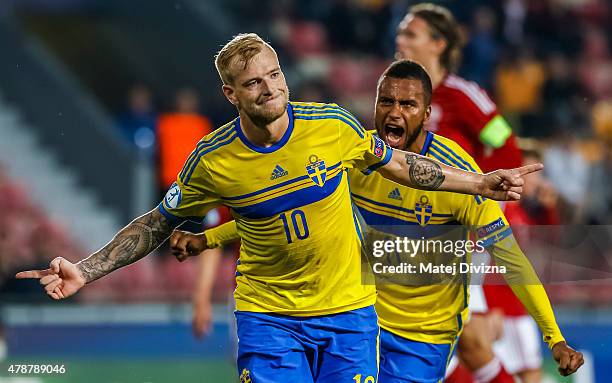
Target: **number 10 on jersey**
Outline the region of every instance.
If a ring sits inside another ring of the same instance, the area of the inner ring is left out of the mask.
[[[284,213],[280,214],[279,218],[283,223],[284,228],[287,240],[289,244],[293,242],[294,238],[301,240],[308,238],[309,234],[309,231],[306,219],[306,216],[304,212],[298,209],[297,209],[288,214]]]

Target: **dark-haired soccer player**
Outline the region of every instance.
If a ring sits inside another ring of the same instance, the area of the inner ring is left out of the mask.
[[[266,382],[374,382],[378,372],[377,347],[378,327],[375,309],[375,287],[361,284],[361,233],[353,212],[346,173],[351,168],[375,170],[401,184],[426,190],[449,190],[505,200],[520,198],[523,174],[541,169],[541,165],[498,171],[485,175],[462,171],[426,157],[391,149],[380,139],[365,130],[351,114],[334,104],[289,102],[287,85],[276,54],[272,47],[255,34],[242,34],[229,41],[217,55],[215,63],[222,81],[223,94],[238,110],[239,116],[200,141],[160,205],[128,225],[107,245],[86,259],[74,264],[60,257],[53,260],[49,269],[20,272],[18,278],[39,278],[52,299],[63,299],[75,293],[85,285],[143,257],[160,245],[180,222],[193,217],[201,217],[218,204],[231,207],[242,243],[235,294],[239,343],[238,358],[239,375],[243,381]],[[171,237],[171,246],[177,253],[190,252],[187,242],[190,235]]]
[[[433,85],[432,112],[426,129],[453,140],[474,158],[476,162],[485,172],[492,168],[521,166],[521,155],[511,128],[499,112],[485,91],[475,83],[466,80],[455,74],[461,62],[461,51],[464,44],[459,25],[449,10],[443,7],[427,3],[422,3],[411,7],[405,17],[399,25],[396,37],[396,58],[409,58],[423,65],[431,77]],[[466,327],[458,348],[463,364],[471,371],[479,382],[503,383],[513,381],[493,351],[491,335],[486,331],[487,319],[481,315],[472,317]],[[487,309],[481,285],[473,284],[474,298],[471,313],[485,314]],[[517,342],[517,347],[524,343],[533,344],[533,338],[524,342]],[[499,285],[497,289],[510,290],[507,286]],[[529,371],[524,371],[520,375],[526,379]],[[448,381],[455,381],[456,376],[449,376]],[[529,337],[532,333],[525,333],[521,336]],[[448,369],[452,371],[456,362]],[[459,368],[455,375],[461,374]]]
[[[423,238],[466,243],[468,231],[472,231],[495,258],[498,264],[508,268],[507,279],[513,282],[512,289],[536,320],[552,350],[555,359],[566,374],[573,373],[583,363],[582,354],[568,347],[557,325],[545,291],[531,265],[520,249],[500,208],[496,202],[476,196],[446,192],[421,191],[396,184],[375,173],[367,174],[353,168],[349,172],[351,195],[369,229],[369,235],[393,240],[398,233],[416,240]],[[375,306],[381,327],[379,383],[414,382],[434,383],[443,380],[447,363],[468,312],[468,273],[458,273],[447,278],[417,272],[417,277],[398,278],[386,276],[377,281],[378,298]],[[428,75],[422,66],[414,62],[404,60],[391,64],[381,77],[378,86],[374,119],[378,135],[395,149],[414,152],[459,168],[479,170],[472,157],[451,140],[424,130],[423,126],[429,117],[432,86]],[[460,267],[459,263],[470,264],[469,254],[465,253],[459,258],[453,254],[421,251],[415,254],[408,254],[399,261],[391,261],[396,254],[386,259],[386,264],[396,266],[405,262],[415,264],[430,262],[434,259],[442,264]],[[203,236],[184,235],[192,245],[200,248],[214,247],[237,238],[236,225],[230,223],[205,232]]]

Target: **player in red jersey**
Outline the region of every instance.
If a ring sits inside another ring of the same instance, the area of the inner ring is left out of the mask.
[[[536,325],[523,306],[506,284],[500,284],[495,281],[483,285],[487,305],[490,311],[497,310],[503,313],[503,335],[494,345],[495,354],[499,357],[508,372],[518,376],[523,383],[536,383],[541,381],[541,366],[542,362],[541,349]],[[527,177],[523,197],[519,203],[509,203],[503,204],[504,212],[511,225],[520,229],[533,225],[559,225],[561,221],[556,207],[558,196],[553,186],[546,181],[542,176]],[[523,163],[527,164],[539,161],[540,157],[537,152],[528,151],[523,153]],[[532,239],[528,231],[515,230],[515,234],[523,247]]]
[[[420,4],[410,8],[408,13],[399,25],[396,40],[396,59],[407,58],[421,63],[429,73],[434,87],[432,99],[432,113],[426,129],[453,140],[462,146],[476,161],[485,172],[496,167],[509,168],[521,165],[521,155],[511,128],[503,117],[499,114],[496,106],[484,90],[475,83],[466,80],[455,74],[461,59],[462,37],[457,23],[448,9],[430,4]],[[493,343],[496,331],[491,324],[495,322],[481,315],[473,315],[470,322],[466,325],[458,345],[460,360],[471,372],[475,381],[500,383],[513,382],[513,378],[504,368],[501,362],[494,354]],[[472,285],[472,303],[479,302],[478,296],[483,296],[481,286]],[[455,382],[472,381],[457,378],[451,374],[446,380]],[[486,303],[482,298],[483,306],[486,312]],[[473,310],[476,314],[479,310],[475,306]]]
[[[468,153],[472,155],[484,172],[497,168],[511,168],[521,165],[521,155],[511,128],[506,121],[498,112],[497,108],[485,91],[475,83],[465,80],[454,73],[459,65],[461,57],[462,40],[458,26],[450,12],[445,8],[428,4],[420,4],[412,7],[399,26],[396,41],[396,59],[409,58],[422,64],[429,73],[434,87],[431,117],[426,129],[451,139],[461,145]]]

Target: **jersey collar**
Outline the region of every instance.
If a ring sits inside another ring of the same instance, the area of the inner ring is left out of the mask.
[[[428,131],[427,130],[427,135],[423,146],[421,152],[418,154],[422,155],[426,155],[428,152],[432,141],[434,137],[434,135],[432,132]]]
[[[236,124],[236,130],[238,136],[245,145],[249,148],[257,152],[262,153],[270,153],[275,151],[281,148],[286,144],[290,137],[292,133],[294,126],[294,121],[293,110],[290,102],[287,105],[287,111],[289,119],[289,123],[288,128],[280,140],[269,147],[265,147],[257,145],[249,141],[244,133],[241,128],[240,121],[240,117],[238,117]]]

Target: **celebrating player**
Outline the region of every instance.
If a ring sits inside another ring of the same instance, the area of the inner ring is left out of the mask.
[[[239,116],[200,141],[160,205],[127,225],[102,249],[76,264],[62,258],[53,259],[48,270],[35,270],[18,273],[17,278],[38,278],[53,299],[67,298],[84,286],[121,267],[137,261],[159,246],[171,233],[177,223],[193,217],[200,218],[211,208],[223,204],[232,209],[242,244],[239,263],[237,267],[236,312],[239,342],[238,371],[243,381],[274,382],[279,380],[295,382],[332,382],[343,381],[374,382],[378,373],[377,360],[378,323],[374,308],[375,288],[361,283],[361,235],[352,207],[346,171],[351,168],[374,170],[399,183],[425,190],[447,190],[504,200],[520,199],[522,175],[541,169],[541,164],[510,170],[500,170],[485,175],[459,170],[426,157],[389,148],[382,140],[365,131],[353,116],[335,104],[289,102],[287,86],[274,49],[255,34],[243,34],[235,37],[222,48],[215,60],[225,97],[237,107]],[[177,252],[199,253],[202,249],[188,247],[184,238],[172,237],[171,246]]]
[[[467,229],[471,229],[500,265],[508,266],[507,278],[513,281],[512,289],[539,324],[563,375],[572,373],[583,364],[582,354],[568,347],[557,325],[546,294],[529,262],[520,249],[498,204],[491,200],[455,193],[423,191],[401,186],[377,174],[366,175],[357,169],[350,169],[349,174],[351,194],[369,228],[412,234],[412,238],[441,236],[446,240],[455,237],[466,240]],[[379,281],[376,308],[381,326],[379,382],[437,382],[443,380],[447,363],[468,312],[467,277],[458,276],[443,283],[426,278],[420,285],[407,286],[399,281]],[[432,86],[429,78],[422,66],[409,60],[392,63],[379,80],[374,119],[378,135],[395,149],[418,153],[460,168],[480,170],[473,159],[453,141],[424,130],[423,126],[429,117]],[[205,232],[203,236],[195,236],[188,233],[175,234],[195,247],[214,247],[238,238],[235,224],[230,223]],[[424,263],[432,255],[420,252],[409,257]],[[454,223],[461,223],[465,228],[439,235]],[[448,264],[456,263],[457,257],[453,254],[445,259]]]
[[[461,50],[463,43],[459,26],[449,10],[440,6],[424,3],[413,6],[399,25],[396,40],[396,58],[409,58],[422,64],[430,75],[433,83],[432,114],[426,125],[426,129],[453,140],[475,159],[477,164],[485,171],[495,168],[521,166],[521,155],[511,128],[506,121],[498,112],[496,106],[479,86],[460,77],[455,74],[461,60]],[[512,380],[493,351],[493,340],[487,325],[488,321],[483,315],[474,315],[465,327],[464,334],[458,345],[458,350],[462,361],[480,382],[507,382]],[[473,284],[470,289],[474,291],[471,309],[471,313],[486,314],[487,308],[482,287],[478,284]],[[497,286],[501,290],[510,290],[505,286]],[[449,376],[448,381],[454,381],[455,376]],[[448,369],[452,372],[456,362]]]

